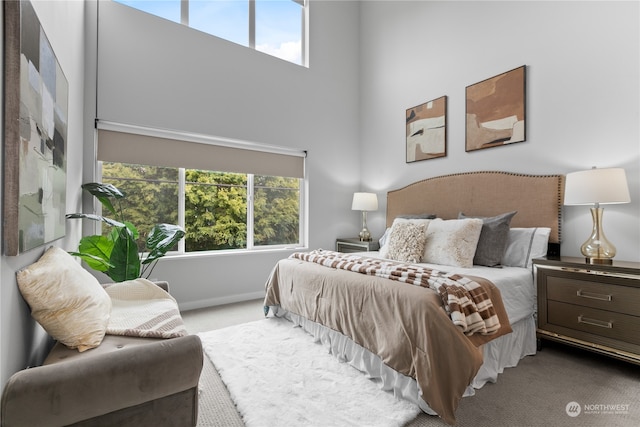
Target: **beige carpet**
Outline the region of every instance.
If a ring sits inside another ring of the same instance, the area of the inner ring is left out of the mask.
[[[640,425],[640,367],[572,349],[550,344],[535,356],[523,359],[518,367],[506,370],[499,378],[497,384],[489,384],[477,391],[475,396],[463,398],[456,414],[458,426],[466,427],[527,426],[634,427]],[[206,358],[201,381],[201,393],[198,426],[215,427],[245,427],[212,363]],[[409,427],[446,426],[439,418],[421,413],[413,422],[409,423]],[[583,412],[576,417],[567,416],[566,407],[571,402],[578,402]],[[620,413],[608,413],[610,409],[603,405],[616,405]],[[591,409],[591,413],[585,413],[585,405]],[[265,426],[273,425],[265,419]]]
[[[640,367],[589,352],[546,341],[542,350],[535,356],[527,357],[521,361],[518,367],[509,369],[500,375],[496,384],[489,384],[477,391],[475,396],[463,398],[456,413],[458,427],[519,427],[534,426],[554,427],[559,426],[594,427],[640,427]],[[201,389],[198,427],[244,427],[225,386],[213,366],[205,355],[205,363],[201,379]],[[193,316],[185,315],[185,322],[191,333],[200,332],[206,326],[225,327],[232,312],[226,307],[211,313],[197,313],[209,324],[193,324]],[[421,413],[415,420],[409,423],[408,427],[424,427],[447,426],[438,418]],[[566,408],[572,402],[578,403],[581,413],[575,417],[569,417]],[[259,318],[254,312],[252,306],[244,307],[250,318]],[[269,422],[265,419],[265,426],[278,427]]]

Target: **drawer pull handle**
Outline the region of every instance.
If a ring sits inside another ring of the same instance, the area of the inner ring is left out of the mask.
[[[579,314],[578,319],[578,323],[581,323],[604,328],[610,329],[613,327],[612,322],[608,321],[604,321],[593,319],[586,318]]]
[[[611,302],[612,300],[612,295],[607,295],[594,293],[586,292],[582,290],[578,290],[577,292],[577,296],[583,298],[592,299]]]

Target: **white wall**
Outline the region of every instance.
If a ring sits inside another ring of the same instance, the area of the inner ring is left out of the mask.
[[[97,117],[102,120],[185,131],[308,150],[306,168],[309,179],[310,230],[309,248],[333,248],[337,235],[357,233],[358,217],[350,208],[352,192],[359,189],[358,102],[358,3],[312,2],[310,12],[310,68],[305,68],[112,2],[99,2]],[[182,309],[192,308],[264,295],[264,284],[275,262],[290,252],[278,251],[241,255],[204,255],[161,260],[153,274],[172,282],[172,291]]]
[[[68,136],[67,147],[67,183],[66,206],[68,212],[77,211],[81,208],[80,191],[82,167],[83,144],[84,108],[83,96],[84,92],[84,26],[84,3],[73,1],[50,2],[46,1],[31,1],[69,84]],[[47,339],[43,329],[31,319],[28,307],[19,293],[15,275],[16,271],[36,261],[43,252],[44,246],[15,257],[1,256],[0,261],[0,388],[4,385],[12,373],[27,366],[41,361],[44,343]],[[70,250],[74,248],[81,235],[79,227],[68,226],[65,238],[59,239],[51,244]]]
[[[616,259],[640,261],[640,200],[639,11],[638,2],[501,2],[421,2],[377,1],[361,3],[361,110],[362,184],[382,196],[387,191],[426,177],[472,170],[502,170],[525,173],[562,174],[592,167],[622,167],[626,169],[632,204],[605,206],[604,232],[619,250]],[[521,65],[527,65],[527,142],[465,153],[465,87]],[[405,109],[444,95],[448,95],[448,157],[405,164]],[[592,231],[588,207],[564,207],[562,254],[580,256],[579,247]],[[384,231],[384,200],[381,196],[382,208],[368,218],[372,232],[378,235]]]

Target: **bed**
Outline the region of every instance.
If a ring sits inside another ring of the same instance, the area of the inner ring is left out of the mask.
[[[380,251],[352,254],[318,250],[295,254],[277,263],[266,283],[265,312],[287,318],[316,337],[338,358],[351,364],[397,396],[416,403],[424,412],[439,416],[449,424],[455,424],[455,411],[462,397],[472,395],[487,382],[495,382],[504,368],[516,366],[521,358],[536,353],[535,318],[536,293],[531,259],[548,254],[559,255],[564,179],[562,175],[529,175],[506,172],[469,172],[429,178],[387,193],[386,232],[382,238]]]

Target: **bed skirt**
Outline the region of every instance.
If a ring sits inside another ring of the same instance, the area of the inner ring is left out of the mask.
[[[422,394],[415,379],[399,373],[383,363],[379,357],[354,342],[349,338],[338,332],[277,306],[271,306],[271,311],[276,316],[286,318],[295,325],[301,327],[325,347],[328,351],[342,362],[346,362],[363,373],[369,378],[378,384],[382,390],[393,392],[394,396],[414,403],[420,407],[422,411],[431,415],[437,415],[421,397]],[[535,319],[531,316],[512,325],[513,332],[498,338],[484,345],[483,352],[483,363],[472,383],[465,391],[463,397],[475,395],[475,389],[479,389],[488,382],[496,383],[498,374],[502,373],[505,368],[516,366],[524,356],[536,354]]]

